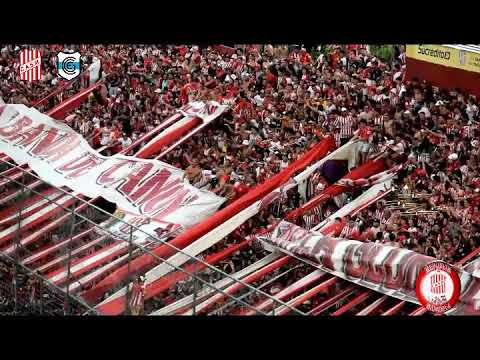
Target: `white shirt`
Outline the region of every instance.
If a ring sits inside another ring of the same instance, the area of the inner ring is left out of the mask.
[[[431,117],[431,114],[429,110],[425,105],[424,108],[423,106],[419,112],[424,112],[426,117],[429,118]]]
[[[110,130],[106,129],[103,129],[102,131],[101,142],[100,142],[102,146],[104,146],[108,144],[110,140],[110,136],[111,134]]]
[[[377,94],[375,95],[374,95],[373,99],[374,101],[379,102],[389,97],[385,96],[387,95],[381,94]]]
[[[132,144],[132,140],[129,137],[123,138],[124,137],[120,138],[120,142],[122,147],[122,149],[124,149],[131,145]]]
[[[273,142],[275,141],[271,141],[270,144],[269,150],[272,152],[276,150],[282,150],[283,148],[283,147],[280,142],[281,141]]]
[[[87,121],[83,122],[80,126],[80,129],[79,129],[82,134],[84,135],[88,134],[88,133],[90,129],[90,123]]]
[[[471,105],[467,105],[466,112],[468,116],[469,120],[473,120],[473,116],[478,112],[478,107],[475,105],[469,106]]]
[[[336,106],[334,104],[330,105],[327,109],[327,113],[329,113],[336,109]]]
[[[254,100],[257,106],[262,105],[264,101],[264,100],[258,93],[254,98]]]

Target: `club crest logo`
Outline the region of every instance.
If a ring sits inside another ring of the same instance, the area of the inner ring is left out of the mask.
[[[20,52],[20,64],[19,79],[27,81],[35,81],[40,80],[42,76],[41,67],[41,52],[37,49],[25,49]]]
[[[416,290],[417,296],[420,302],[426,309],[435,313],[443,313],[453,308],[458,300],[460,293],[460,279],[455,269],[448,264],[442,261],[435,261],[428,264],[420,271],[416,281]]]
[[[79,52],[71,53],[59,52],[57,55],[57,64],[58,74],[63,78],[67,80],[71,80],[77,77],[80,73],[80,59],[81,55]]]

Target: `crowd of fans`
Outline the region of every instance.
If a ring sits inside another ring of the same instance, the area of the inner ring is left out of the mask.
[[[371,206],[352,218],[338,219],[341,225],[336,236],[402,246],[451,262],[458,260],[480,244],[478,223],[480,198],[478,105],[475,98],[462,94],[460,90],[447,91],[418,80],[405,81],[405,49],[397,45],[392,63],[382,63],[361,46],[337,46],[329,48],[307,49],[297,46],[245,46],[222,52],[218,47],[166,46],[95,45],[81,48],[85,69],[95,56],[101,60],[101,85],[80,108],[64,119],[88,139],[93,147],[107,154],[117,153],[175,113],[176,109],[192,100],[212,100],[229,105],[230,109],[213,124],[167,154],[162,160],[185,170],[190,182],[200,188],[208,189],[231,200],[247,192],[252,187],[282,170],[326,134],[332,134],[339,147],[355,136],[362,144],[358,160],[362,163],[381,154],[389,164],[403,164],[395,183],[396,188],[421,200],[429,212],[408,217],[398,211],[390,211],[384,201]],[[17,80],[10,70],[20,48],[8,45],[1,49],[0,78],[0,95],[6,103],[31,103],[58,86],[53,55],[59,49],[43,46],[44,79],[40,82],[25,83]],[[278,206],[274,205],[248,221],[210,251],[215,251],[279,220],[290,210],[302,204],[296,192],[292,192]],[[261,247],[251,247],[240,253],[238,265],[231,259],[220,264],[228,272],[235,272],[254,261],[266,251]],[[189,282],[152,301],[166,303],[190,292],[193,285]],[[338,209],[338,202],[331,200],[323,205],[317,223]],[[88,79],[82,76],[78,84],[88,86]]]
[[[394,138],[389,151],[403,167],[395,181],[397,192],[421,205],[423,210],[412,214],[399,210],[391,211],[385,202],[378,202],[353,218],[344,219],[342,232],[335,235],[367,241],[375,241],[403,247],[453,263],[461,259],[480,245],[479,209],[480,199],[479,149],[478,108],[474,98],[467,98],[457,91],[451,93],[437,92],[424,82],[413,81],[401,84],[404,90],[403,98],[407,103],[398,103],[392,111],[384,113],[384,146],[389,146],[388,141]],[[375,141],[375,130],[368,140],[372,146]],[[387,118],[391,125],[385,126]]]
[[[55,315],[75,314],[80,315],[88,309],[73,299],[66,301],[64,293],[58,290],[45,285],[42,279],[35,274],[30,273],[20,266],[16,266],[12,260],[7,258],[0,258],[0,316],[11,315]]]

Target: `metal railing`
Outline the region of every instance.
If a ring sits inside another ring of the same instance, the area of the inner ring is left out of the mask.
[[[276,304],[285,306],[293,312],[302,315],[306,314],[269,294],[233,276],[198,258],[187,253],[171,244],[164,238],[159,238],[143,231],[135,225],[128,224],[121,219],[111,214],[82,198],[66,190],[57,188],[57,190],[70,197],[78,204],[87,204],[89,209],[93,209],[97,214],[101,214],[124,224],[130,228],[130,235],[128,240],[119,237],[108,229],[93,221],[86,216],[77,212],[74,208],[70,209],[61,204],[56,200],[49,199],[37,190],[28,188],[24,183],[17,180],[10,180],[12,183],[27,189],[31,194],[35,194],[47,200],[49,204],[56,204],[63,212],[69,212],[72,219],[70,237],[75,233],[75,217],[86,223],[103,232],[108,234],[106,241],[110,238],[129,242],[129,254],[128,265],[133,257],[132,255],[134,251],[144,254],[149,254],[156,259],[158,263],[165,263],[174,269],[182,272],[197,283],[213,289],[215,293],[221,293],[239,305],[245,306],[255,311],[259,314],[266,315],[267,313],[257,310],[245,301],[230,294],[221,289],[215,287],[211,284],[203,279],[194,272],[188,271],[155,254],[144,245],[138,244],[132,241],[132,235],[134,231],[143,233],[148,240],[167,246],[179,253],[187,256],[191,261],[203,264],[205,268],[207,268],[225,278],[229,278],[234,283],[238,283],[249,290],[270,299]],[[70,269],[72,265],[71,250],[71,244],[69,243],[67,249],[67,258],[66,263],[67,271],[66,288],[60,288],[65,294],[66,303],[73,301],[80,303],[93,313],[99,313],[79,297],[68,292],[71,282],[71,278]],[[30,171],[25,170],[13,163],[6,161],[0,159],[0,161],[18,169],[23,173],[41,181],[41,179]],[[20,249],[30,254],[32,253],[17,241],[15,256]],[[59,287],[46,278],[40,277],[47,285],[58,289]],[[16,237],[18,240],[21,236],[21,213],[18,217],[19,223],[19,232]],[[130,271],[128,276],[130,284],[132,279]],[[125,309],[129,309],[129,305],[127,301]],[[129,289],[126,297],[128,302]],[[20,263],[18,256],[15,260]],[[31,273],[33,271],[25,267]],[[1,174],[0,177],[7,177]]]
[[[81,88],[87,88],[92,84],[88,84],[84,87],[82,85],[83,78],[88,71],[89,70],[84,70],[75,78],[62,84],[56,89],[52,91],[41,99],[29,105],[33,107],[42,112],[45,112],[53,108],[58,105],[76,95]],[[74,89],[74,93],[68,94],[65,98],[64,94]],[[57,99],[57,95],[61,95],[62,99]]]

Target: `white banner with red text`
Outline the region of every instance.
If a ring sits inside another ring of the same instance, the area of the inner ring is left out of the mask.
[[[260,238],[290,252],[313,260],[318,263],[318,268],[324,271],[349,281],[384,294],[413,303],[419,304],[415,289],[417,277],[422,267],[437,259],[402,248],[370,242],[363,242],[325,236],[318,232],[310,231],[286,221],[282,221],[272,232]],[[461,282],[461,294],[459,302],[456,307],[446,313],[448,314],[463,315],[480,315],[480,278],[466,271],[458,269]]]
[[[188,228],[213,214],[225,200],[213,193],[195,188],[185,179],[183,171],[163,162],[155,160],[146,160],[129,156],[117,155],[107,157],[100,154],[91,148],[85,139],[62,122],[54,120],[35,109],[20,105],[8,105],[0,106],[0,152],[6,153],[17,163],[26,163],[45,181],[57,187],[65,186],[92,199],[100,196],[113,203],[130,216],[137,218],[129,220],[140,222],[146,219],[160,223],[176,224],[184,228]]]

